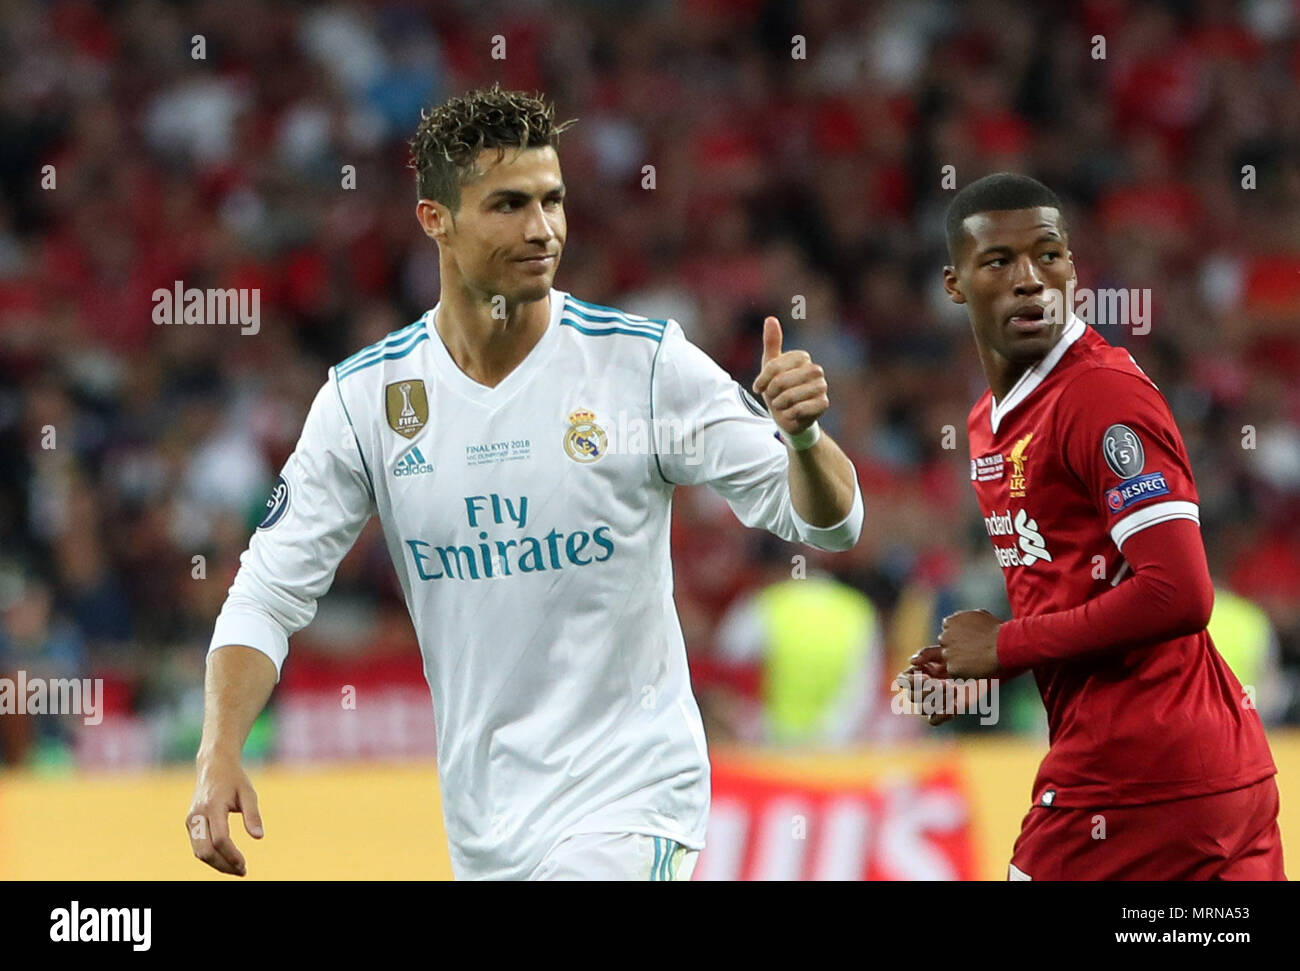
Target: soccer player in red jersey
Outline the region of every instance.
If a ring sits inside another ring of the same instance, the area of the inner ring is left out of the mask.
[[[1076,279],[1060,202],[1049,188],[1025,176],[1003,173],[979,179],[956,194],[946,215],[950,265],[943,270],[949,299],[966,307],[989,387],[968,418],[973,486],[1004,577],[1014,619],[1002,622],[986,611],[964,610],[945,619],[938,644],[919,651],[901,678],[915,690],[930,678],[1007,678],[1032,669],[1047,711],[1051,746],[1038,773],[1009,869],[1010,879],[1284,879],[1275,768],[1257,711],[1205,632],[1214,596],[1199,526],[1197,493],[1181,437],[1163,395],[1124,349],[1114,347],[1065,307]]]

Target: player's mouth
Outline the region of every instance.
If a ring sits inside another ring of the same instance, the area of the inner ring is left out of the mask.
[[[528,257],[518,258],[514,261],[522,266],[533,270],[542,271],[552,268],[555,264],[558,257],[558,253],[552,253]]]
[[[1026,304],[1017,308],[1007,319],[1007,323],[1014,331],[1025,334],[1037,334],[1047,327],[1049,323],[1046,318],[1046,306],[1038,304]]]

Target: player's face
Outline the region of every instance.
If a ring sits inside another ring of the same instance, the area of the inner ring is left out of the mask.
[[[497,149],[482,150],[475,165],[477,175],[462,187],[461,204],[454,214],[435,204],[439,210],[438,231],[433,234],[467,286],[488,298],[503,294],[508,305],[541,300],[548,295],[558,267],[567,232],[563,203],[565,192],[556,151],[550,146],[523,150],[507,149],[499,159]],[[430,228],[423,214],[420,221]]]
[[[966,304],[976,339],[981,345],[1013,363],[1033,363],[1046,355],[1059,337],[1066,320],[1045,320],[1053,301],[1051,291],[1057,291],[1055,306],[1062,307],[1076,279],[1067,237],[1059,211],[1051,206],[1024,209],[992,211],[972,215],[963,222],[967,238],[956,265],[944,268],[944,286],[953,302]]]

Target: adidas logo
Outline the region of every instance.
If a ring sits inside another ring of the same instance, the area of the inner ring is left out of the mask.
[[[394,476],[399,477],[424,474],[433,472],[433,465],[427,462],[418,447],[412,447],[398,462],[393,472]]]

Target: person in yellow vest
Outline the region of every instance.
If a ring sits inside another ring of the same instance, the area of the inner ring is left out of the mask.
[[[1242,703],[1255,706],[1264,725],[1278,724],[1287,709],[1289,690],[1280,663],[1278,642],[1272,625],[1265,611],[1251,601],[1225,589],[1216,587],[1214,605],[1207,629],[1215,647],[1241,683],[1247,694]]]
[[[882,713],[888,715],[888,696],[877,691],[880,674],[885,668],[885,654],[878,613],[871,601],[859,591],[825,574],[810,571],[806,578],[779,580],[738,601],[724,616],[715,643],[724,663],[737,665],[761,664],[760,689],[761,708],[757,725],[739,733],[750,741],[780,744],[830,746],[847,744],[877,735]]]

